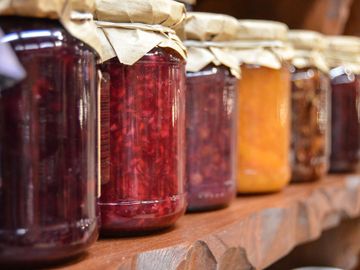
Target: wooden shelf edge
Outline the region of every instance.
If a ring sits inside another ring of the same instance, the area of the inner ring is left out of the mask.
[[[158,235],[142,237],[106,240],[101,240],[90,249],[89,253],[82,261],[63,267],[69,269],[135,270],[139,269],[154,270],[165,270],[216,269],[221,270],[232,269],[241,270],[265,268],[289,253],[292,249],[300,244],[317,239],[324,230],[336,227],[342,220],[355,218],[360,216],[360,175],[338,175],[329,177],[317,183],[292,185],[283,192],[264,196],[255,196],[238,198],[231,207],[219,211],[187,215],[179,223],[176,229]]]

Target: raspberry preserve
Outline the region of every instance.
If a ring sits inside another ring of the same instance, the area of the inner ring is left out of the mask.
[[[186,164],[187,191],[188,193],[188,208],[190,211],[211,209],[223,207],[228,205],[234,197],[236,192],[235,185],[234,162],[236,153],[235,142],[235,111],[237,84],[237,78],[231,75],[229,69],[224,66],[215,67],[214,65],[210,65],[200,71],[187,73],[186,126],[187,145]]]
[[[11,44],[27,74],[26,78],[10,88],[2,89],[0,93],[0,265],[49,263],[76,255],[88,248],[97,238],[96,193],[97,169],[97,119],[96,56],[92,49],[68,34],[58,22],[53,20],[12,17],[0,17],[0,24],[5,34],[0,41]]]
[[[359,162],[360,144],[360,113],[359,109],[360,99],[360,78],[350,71],[345,68],[340,66],[331,70],[330,72],[332,92],[332,135],[331,146],[332,148],[330,164],[330,170],[333,172],[350,172],[355,171]]]
[[[121,64],[117,58],[111,59],[102,64],[102,68],[104,78],[102,100],[105,104],[109,101],[111,106],[102,108],[102,157],[109,157],[102,160],[104,166],[110,164],[108,175],[102,175],[102,192],[99,205],[101,210],[102,228],[103,234],[119,234],[142,233],[167,227],[173,224],[184,212],[186,206],[184,189],[185,123],[185,61],[172,49],[155,47],[132,66]]]

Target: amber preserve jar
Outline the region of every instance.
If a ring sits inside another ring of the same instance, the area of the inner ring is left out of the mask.
[[[240,20],[238,32],[238,47],[236,53],[241,65],[241,78],[238,90],[237,129],[237,180],[238,192],[246,193],[272,192],[281,190],[290,181],[289,149],[290,143],[290,72],[286,63],[287,53],[283,42],[287,37],[287,26],[277,22],[250,20]]]
[[[229,16],[216,14],[192,12],[188,14],[185,28],[185,32],[188,39],[185,43],[188,48],[186,108],[186,171],[188,202],[188,211],[217,209],[229,205],[236,193],[235,182],[235,149],[236,99],[237,85],[239,74],[239,66],[232,52],[228,52],[227,44],[236,38],[238,20]]]
[[[330,105],[330,84],[328,74],[328,69],[324,54],[326,47],[326,40],[321,34],[312,31],[298,30],[293,30],[289,32],[289,42],[294,46],[294,55],[291,68],[292,76],[292,95],[291,93],[292,105],[291,150],[292,182],[311,181],[317,180],[325,175],[329,166],[330,144],[330,115],[329,111]]]
[[[26,72],[26,77],[20,82],[10,87],[1,90],[0,95],[0,266],[8,265],[45,264],[71,257],[80,253],[89,247],[98,237],[96,205],[97,192],[96,185],[98,177],[97,164],[98,157],[97,144],[97,109],[96,54],[92,48],[70,34],[58,21],[44,18],[26,18],[19,16],[0,16],[0,25],[4,32],[0,42],[11,45]],[[54,18],[54,14],[63,14],[54,10],[43,10],[33,2],[24,4],[28,7],[33,5],[31,12]],[[24,7],[19,7],[19,11],[25,11]],[[9,13],[4,11],[0,9],[0,14]]]
[[[108,174],[102,173],[102,192],[99,205],[101,210],[102,234],[120,234],[143,233],[169,227],[184,213],[186,207],[184,179],[185,137],[185,49],[172,28],[182,22],[185,10],[183,5],[174,1],[159,0],[159,5],[154,5],[152,1],[136,0],[124,0],[119,5],[117,0],[112,0],[112,11],[101,5],[97,6],[98,22],[100,29],[107,37],[107,42],[103,46],[111,46],[118,50],[107,60],[102,63],[101,68],[104,79],[102,90],[102,102],[110,106],[102,106],[102,158],[103,166],[110,164]],[[128,3],[138,3],[139,8],[133,9]],[[116,31],[106,26],[117,26]],[[129,23],[137,23],[129,28]],[[108,14],[117,14],[113,18]],[[170,12],[163,15],[163,10]],[[131,19],[125,14],[132,14]],[[152,7],[149,12],[148,6]]]
[[[360,81],[359,77],[360,71],[360,39],[357,37],[343,36],[336,36],[332,37],[328,37],[329,48],[326,54],[327,60],[330,66],[331,91],[332,103],[332,127],[330,169],[333,172],[354,172],[359,165],[360,149]]]

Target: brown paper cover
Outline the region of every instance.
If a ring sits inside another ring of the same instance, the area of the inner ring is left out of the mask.
[[[190,12],[186,18],[185,29],[185,33],[187,40],[185,43],[188,49],[188,56],[187,71],[194,72],[199,71],[211,63],[218,65],[223,65],[228,67],[234,76],[239,77],[240,75],[240,70],[237,60],[232,52],[228,47],[231,41],[236,40],[236,36],[238,24],[237,19],[227,15],[207,13],[197,12]]]
[[[96,3],[94,15],[98,29],[97,33],[102,45],[102,51],[101,58],[103,62],[117,56],[120,62],[127,65],[131,65],[135,63],[153,48],[158,47],[170,48],[176,51],[181,57],[186,58],[186,49],[181,41],[175,33],[174,29],[181,25],[186,15],[184,5],[175,1],[163,0],[97,0]]]

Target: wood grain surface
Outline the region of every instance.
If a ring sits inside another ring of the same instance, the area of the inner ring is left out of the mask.
[[[296,246],[319,238],[323,231],[338,226],[343,219],[353,219],[360,216],[360,175],[336,175],[327,177],[323,180],[315,183],[292,185],[280,193],[254,196],[239,197],[229,208],[211,212],[189,214],[179,220],[176,226],[156,235],[100,240],[83,256],[76,261],[61,267],[58,269],[116,270],[134,269],[151,270],[213,270],[217,269],[224,270],[263,269],[286,255]]]

